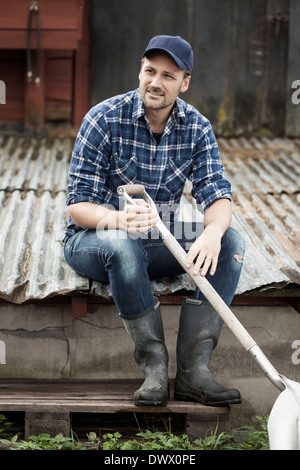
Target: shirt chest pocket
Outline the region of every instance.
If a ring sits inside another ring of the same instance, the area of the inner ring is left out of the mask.
[[[174,195],[182,191],[190,170],[191,164],[191,158],[186,159],[178,158],[169,158],[168,164],[166,168],[164,177],[165,187],[168,191]]]
[[[130,158],[123,158],[119,157],[119,154],[115,153],[111,158],[110,166],[109,171],[109,177],[114,187],[116,188],[120,185],[129,184],[135,184],[137,177],[137,159],[134,155]]]

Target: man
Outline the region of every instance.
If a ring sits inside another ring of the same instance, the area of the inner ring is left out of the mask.
[[[193,52],[190,44],[180,37],[161,35],[151,39],[143,56],[139,76],[139,89],[107,100],[93,107],[84,118],[74,148],[70,169],[70,180],[67,202],[71,216],[65,239],[65,258],[72,268],[91,279],[110,283],[111,292],[125,326],[135,345],[134,358],[145,374],[144,384],[133,394],[136,405],[165,405],[169,396],[168,359],[159,304],[153,297],[150,280],[183,273],[182,268],[160,240],[155,237],[152,229],[157,217],[144,201],[137,199],[137,205],[122,205],[117,193],[118,185],[134,183],[143,185],[180,243],[188,251],[187,266],[194,264],[193,272],[206,276],[227,304],[231,303],[239,278],[242,264],[239,260],[244,254],[242,237],[231,228],[231,184],[225,179],[215,138],[209,121],[194,108],[178,98],[179,93],[184,93],[189,87],[193,65]],[[217,343],[223,322],[197,288],[192,299],[183,300],[177,343],[177,371],[174,394],[176,400],[193,400],[204,404],[218,406],[241,402],[238,390],[224,388],[215,381],[208,367],[212,352]],[[193,182],[192,193],[204,213],[204,225],[177,221],[177,210],[187,177]]]

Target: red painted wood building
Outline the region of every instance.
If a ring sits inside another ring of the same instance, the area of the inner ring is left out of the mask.
[[[24,123],[27,128],[41,128],[47,123],[59,122],[63,121],[78,126],[89,107],[90,75],[90,0],[42,0],[38,1],[24,0],[14,0],[10,1],[0,0],[0,79],[4,81],[6,86],[6,105],[0,107],[0,123]]]

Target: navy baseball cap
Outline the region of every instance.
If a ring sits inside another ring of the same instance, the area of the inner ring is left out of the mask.
[[[154,37],[150,40],[146,49],[144,53],[143,52],[143,57],[147,56],[151,51],[160,50],[164,51],[169,54],[176,63],[179,68],[183,70],[188,70],[192,73],[193,65],[193,51],[191,45],[186,41],[179,36],[160,35]]]

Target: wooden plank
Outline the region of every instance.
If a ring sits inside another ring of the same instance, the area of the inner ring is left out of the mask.
[[[91,7],[89,0],[84,3],[83,12],[81,16],[82,22],[82,40],[78,43],[78,47],[75,53],[74,86],[74,99],[73,122],[73,126],[79,127],[85,114],[87,113],[90,107],[90,41]]]
[[[0,410],[5,411],[42,411],[47,410],[53,412],[87,412],[108,413],[127,412],[132,411],[136,412],[163,413],[180,413],[199,414],[208,416],[221,415],[228,416],[229,407],[209,407],[193,402],[174,401],[172,395],[165,407],[142,406],[144,407],[135,406],[133,402],[133,393],[140,385],[142,381],[126,379],[122,381],[118,380],[112,380],[69,382],[53,381],[55,382],[31,381],[0,381]]]
[[[41,43],[43,49],[77,49],[78,43],[82,38],[82,17],[85,0],[43,0],[43,2],[38,2],[39,8],[38,12],[40,21],[41,35]],[[26,48],[29,11],[30,2],[24,2],[24,0],[14,0],[14,2],[8,2],[0,0],[0,44],[2,49],[22,49]],[[36,19],[34,14],[31,25],[31,47],[36,49]]]
[[[36,130],[40,129],[44,126],[45,120],[45,52],[42,50],[40,54],[40,80],[39,84],[34,83],[37,76],[36,60],[36,56],[34,53],[31,58],[32,62],[32,72],[33,74],[31,82],[26,81],[25,90],[25,102],[24,106],[25,108],[24,123],[26,128]]]
[[[9,411],[42,411],[57,412],[61,413],[65,412],[90,413],[118,413],[122,412],[153,413],[200,414],[204,416],[226,415],[229,413],[228,408],[222,407],[206,407],[200,404],[189,402],[178,402],[169,400],[165,407],[157,406],[153,407],[149,406],[135,406],[132,400],[108,400],[74,399],[65,399],[60,401],[56,399],[50,399],[48,400],[35,398],[23,398],[19,399],[4,399],[0,398],[0,408],[2,412]]]
[[[47,85],[46,96],[46,100],[52,101],[65,102],[71,103],[72,97],[72,72],[73,62],[72,57],[66,58],[60,57],[59,53],[55,58],[49,58],[47,53],[46,70],[46,81]]]
[[[41,31],[41,46],[43,50],[52,49],[67,49],[76,50],[78,47],[78,35],[76,31]],[[10,49],[26,49],[27,39],[27,32],[20,30],[0,30],[0,40],[1,48]],[[36,35],[32,33],[31,38],[31,48],[34,49],[37,47]]]
[[[8,123],[6,122],[13,123],[17,123],[23,120],[24,116],[24,104],[22,100],[16,100],[18,99],[12,100],[12,99],[7,102],[7,104],[0,107],[0,123]]]
[[[15,122],[22,121],[24,116],[24,92],[25,76],[24,69],[25,51],[6,51],[0,50],[0,79],[4,81],[6,85],[6,105],[0,105],[0,122]]]
[[[121,394],[103,394],[100,392],[94,394],[90,393],[84,396],[67,394],[63,395],[39,393],[27,393],[25,392],[17,394],[11,393],[0,393],[0,408],[7,405],[20,406],[24,405],[28,406],[33,405],[50,406],[54,406],[58,408],[67,406],[76,407],[96,406],[103,411],[108,407],[117,411],[126,408],[126,409],[149,410],[154,411],[158,410],[172,411],[180,413],[196,413],[215,414],[217,410],[221,415],[225,413],[226,407],[208,407],[196,402],[175,401],[171,396],[165,407],[151,407],[153,406],[138,407],[133,404],[133,389],[131,392],[127,391]]]
[[[115,430],[119,431],[120,416],[127,416],[121,432],[127,429],[132,431],[132,424],[128,421],[128,417],[133,415],[138,416],[138,421],[143,418],[147,422],[154,419],[158,421],[171,418],[175,422],[181,422],[184,431],[193,438],[200,436],[204,437],[208,431],[218,429],[218,433],[230,430],[230,407],[209,407],[193,402],[179,402],[170,397],[166,406],[162,407],[154,406],[135,406],[133,402],[133,393],[140,385],[143,380],[129,380],[125,380],[71,381],[65,380],[50,381],[44,380],[0,380],[0,411],[5,412],[25,412],[25,435],[38,434],[45,432],[55,436],[58,432],[68,435],[70,428],[70,414],[76,417],[93,414],[99,423],[98,428],[102,428],[105,420],[109,416]],[[117,419],[112,417],[116,415]]]
[[[72,51],[60,50],[43,52],[44,56],[45,68],[44,79],[39,88],[36,88],[34,81],[28,85],[26,75],[26,59],[24,51],[10,51],[10,56],[7,51],[0,50],[0,62],[1,78],[6,84],[6,106],[0,106],[0,121],[7,122],[19,122],[24,120],[25,111],[24,103],[26,107],[26,125],[31,120],[42,122],[45,120],[55,121],[60,120],[72,121],[73,95],[73,55]],[[36,59],[36,51],[32,51],[31,55],[33,66]],[[35,79],[35,67],[33,73]]]
[[[72,296],[72,302],[71,300],[72,310],[72,318],[86,318],[87,316],[87,297],[85,296]]]
[[[41,28],[52,29],[56,30],[60,29],[79,30],[79,26],[80,24],[78,16],[80,15],[81,11],[80,5],[77,0],[44,0],[38,2]],[[27,30],[30,1],[16,0],[9,2],[5,0],[0,0],[0,9],[1,13],[0,18],[0,29],[6,30],[6,29]],[[32,27],[36,28],[35,18],[33,18]]]
[[[45,105],[45,119],[49,121],[55,121],[59,120],[72,121],[72,109],[73,105],[72,101],[73,97],[73,51],[58,50],[56,51],[47,51],[46,59],[46,76]]]

